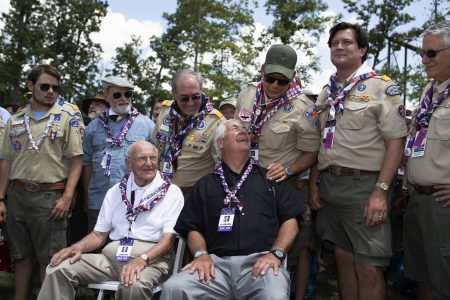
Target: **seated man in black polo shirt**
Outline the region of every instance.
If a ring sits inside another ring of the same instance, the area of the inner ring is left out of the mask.
[[[164,285],[161,299],[289,299],[289,274],[281,264],[287,251],[295,239],[298,232],[297,218],[304,212],[303,201],[298,201],[296,192],[287,184],[279,184],[267,177],[267,171],[259,166],[250,156],[250,137],[238,120],[229,120],[218,126],[214,139],[214,145],[219,156],[222,160],[216,167],[214,172],[200,179],[194,186],[178,219],[175,229],[178,233],[187,239],[189,247],[195,259],[184,267],[183,271],[169,279]]]

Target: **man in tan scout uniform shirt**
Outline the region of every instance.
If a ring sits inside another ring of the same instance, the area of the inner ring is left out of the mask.
[[[189,192],[193,184],[200,178],[213,171],[216,158],[213,142],[213,135],[218,125],[225,120],[220,112],[213,108],[207,97],[202,92],[202,79],[199,73],[189,70],[182,70],[175,75],[172,81],[172,95],[174,100],[163,102],[161,111],[158,117],[152,140],[158,148],[160,156],[160,170],[163,175],[172,177],[172,182],[180,187],[184,193]]]
[[[387,76],[378,76],[365,62],[369,46],[366,32],[358,25],[342,22],[331,28],[328,43],[330,50],[332,63],[336,66],[337,72],[331,76],[329,82],[318,98],[319,124],[323,139],[319,153],[320,189],[320,200],[311,201],[311,208],[319,209],[317,217],[317,233],[322,240],[327,240],[334,244],[335,259],[338,268],[340,293],[343,299],[385,299],[386,295],[383,268],[388,266],[391,253],[391,239],[387,199],[388,189],[401,160],[403,147],[403,138],[406,134],[405,111],[398,88]]]
[[[0,198],[4,199],[9,183],[6,221],[11,258],[15,260],[15,299],[27,299],[34,266],[34,257],[39,260],[42,282],[45,274],[45,268],[54,253],[66,246],[66,218],[69,213],[82,166],[82,155],[81,136],[84,129],[80,112],[75,105],[55,102],[58,96],[60,76],[56,69],[49,65],[40,65],[33,68],[28,75],[27,87],[33,93],[30,104],[12,116],[8,123],[2,144],[0,156],[4,158],[0,184]],[[0,205],[0,214],[6,214],[5,207]]]
[[[253,134],[252,148],[251,153],[254,159],[258,161],[261,166],[268,169],[268,179],[279,182],[287,180],[295,187],[297,187],[297,179],[295,174],[299,174],[315,164],[320,143],[320,135],[311,113],[314,111],[314,103],[303,94],[299,85],[294,79],[297,56],[295,50],[287,45],[279,44],[271,46],[267,53],[265,62],[262,68],[262,78],[260,82],[249,84],[239,95],[235,117],[245,124]],[[309,263],[307,249],[309,244],[310,228],[310,210],[303,217],[304,221],[301,225],[300,238],[300,245],[296,244],[296,251],[301,248],[298,254],[296,295],[297,299],[303,299],[305,294],[309,277]],[[307,189],[298,197],[307,200]]]
[[[408,157],[406,170],[409,183],[413,185],[414,191],[410,199],[404,219],[404,230],[405,268],[407,277],[419,282],[419,299],[450,299],[450,158],[449,154],[450,146],[450,21],[444,21],[429,27],[424,34],[421,54],[427,75],[432,80],[424,89],[419,106],[415,111],[410,133],[408,137],[405,152]]]

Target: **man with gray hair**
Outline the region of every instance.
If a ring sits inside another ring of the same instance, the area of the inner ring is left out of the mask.
[[[424,89],[420,103],[414,113],[405,149],[405,154],[408,158],[406,171],[409,183],[414,187],[404,218],[404,234],[405,264],[406,276],[419,282],[419,299],[450,299],[450,160],[448,154],[450,147],[450,21],[444,21],[433,25],[424,31],[422,49],[420,53],[428,78],[432,79]]]
[[[218,125],[225,120],[220,112],[213,108],[212,104],[202,90],[202,77],[196,72],[186,69],[176,73],[172,81],[172,101],[167,100],[162,103],[162,108],[159,114],[152,140],[158,148],[160,155],[160,169],[165,176],[171,177],[173,182],[179,186],[185,194],[190,192],[193,184],[200,178],[213,170],[216,155],[213,145],[213,134]]]
[[[289,299],[289,275],[282,263],[285,258],[285,254],[294,241],[298,231],[297,220],[305,209],[305,205],[298,200],[294,189],[287,184],[266,179],[267,170],[260,167],[250,155],[250,134],[238,120],[229,120],[218,126],[214,139],[214,143],[218,154],[222,161],[216,164],[215,171],[200,179],[194,186],[177,221],[174,229],[187,240],[190,250],[195,259],[184,267],[183,271],[173,276],[164,284],[160,300],[179,299]]]
[[[88,124],[83,139],[83,149],[84,153],[83,160],[84,169],[83,174],[83,182],[85,189],[85,205],[87,202],[88,214],[88,232],[91,232],[97,220],[98,214],[107,190],[119,181],[124,175],[126,171],[126,166],[123,159],[127,148],[134,142],[140,140],[145,140],[149,141],[155,124],[148,117],[141,114],[132,105],[133,85],[124,78],[115,76],[109,76],[102,79],[103,94],[110,107],[95,119]]]
[[[157,168],[158,157],[156,147],[147,141],[139,141],[134,143],[128,148],[125,162],[129,171],[124,177],[107,192],[95,229],[79,242],[56,253],[52,258],[46,272],[46,276],[39,295],[38,299],[74,299],[77,286],[81,284],[96,283],[111,280],[121,280],[119,287],[115,299],[152,299],[152,287],[156,285],[168,274],[171,257],[171,250],[175,238],[174,225],[184,203],[184,198],[179,188],[162,178]],[[94,254],[86,253],[101,248],[109,237],[111,241],[102,250],[102,254]]]

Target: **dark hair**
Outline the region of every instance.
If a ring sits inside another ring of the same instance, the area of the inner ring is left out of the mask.
[[[56,78],[59,82],[61,80],[60,75],[58,71],[52,66],[47,64],[42,64],[32,68],[28,74],[27,80],[31,81],[34,85],[38,79],[41,75],[45,73],[51,76]]]
[[[330,36],[328,40],[328,45],[331,49],[331,43],[333,39],[337,32],[343,30],[348,29],[352,29],[354,33],[357,43],[359,49],[363,48],[367,48],[366,52],[362,58],[362,63],[366,60],[368,52],[369,52],[369,46],[368,35],[366,31],[358,24],[353,24],[345,22],[341,22],[336,25],[330,29],[329,34],[330,32]]]

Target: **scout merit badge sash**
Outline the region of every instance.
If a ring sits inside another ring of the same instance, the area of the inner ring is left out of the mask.
[[[261,134],[263,127],[273,115],[275,115],[277,111],[291,100],[295,98],[303,92],[299,84],[295,80],[291,80],[288,91],[282,95],[282,96],[267,103],[265,103],[264,98],[265,98],[262,80],[258,85],[252,107],[252,112],[250,118],[250,130],[252,134],[251,156],[257,163],[258,159],[258,138]],[[241,120],[245,122],[248,117],[240,114]]]
[[[128,236],[131,231],[131,225],[136,219],[139,213],[145,211],[149,211],[153,209],[161,200],[163,200],[169,188],[171,183],[166,180],[157,188],[152,192],[140,199],[138,205],[134,208],[134,201],[130,201],[127,196],[127,192],[128,180],[130,176],[130,173],[127,173],[122,179],[119,184],[119,188],[121,191],[122,202],[125,204],[127,212],[126,213],[126,217],[129,223],[129,227],[126,238],[120,239],[120,241],[116,256],[116,261],[128,261],[134,241],[133,239]],[[132,200],[134,200],[133,197],[134,190],[132,193]],[[134,179],[134,175],[132,178]]]
[[[325,128],[323,134],[324,143],[326,148],[330,149],[333,145],[334,135],[336,123],[336,114],[343,112],[344,108],[344,104],[345,98],[352,88],[360,81],[378,75],[364,62],[356,72],[353,78],[348,81],[343,87],[337,87],[337,73],[331,74],[324,96],[326,99],[326,106],[330,106],[330,112],[329,112],[331,119],[326,122]],[[319,113],[323,111],[322,109]]]
[[[434,111],[442,102],[445,99],[449,96],[450,90],[450,84],[446,87],[444,91],[439,94],[436,101],[432,101],[433,96],[434,92],[434,88],[437,83],[436,80],[433,80],[430,87],[426,93],[422,101],[417,109],[415,110],[413,120],[411,127],[411,132],[408,137],[405,147],[404,154],[408,157],[420,157],[424,155],[426,143],[426,137],[429,124],[432,115]]]
[[[167,177],[171,179],[177,168],[177,161],[182,149],[182,144],[185,138],[193,128],[202,122],[205,118],[214,108],[205,94],[202,94],[202,101],[206,102],[203,108],[198,115],[193,118],[187,119],[183,118],[176,110],[176,102],[174,99],[171,105],[170,111],[168,115],[164,120],[156,136],[157,139],[161,145],[159,162],[164,164],[161,172],[163,178]]]
[[[104,175],[110,177],[111,161],[111,153],[114,146],[120,147],[129,129],[138,115],[140,113],[132,105],[131,109],[131,113],[126,116],[126,119],[117,135],[114,138],[109,127],[109,109],[105,110],[102,114],[97,117],[104,128],[107,135],[106,143],[109,143],[109,147],[106,151],[104,155],[103,159],[101,163],[102,166],[105,170]]]
[[[41,135],[36,142],[34,139],[31,132],[30,123],[30,118],[25,112],[24,119],[24,124],[25,128],[30,144],[30,149],[33,150],[38,151],[40,147],[44,141],[49,134],[51,142],[55,141],[57,134],[57,126],[62,120],[61,114],[50,114],[49,119]]]
[[[219,221],[218,227],[218,231],[231,231],[232,229],[235,213],[235,207],[231,207],[231,202],[235,203],[242,215],[244,215],[243,211],[243,205],[240,201],[236,195],[240,189],[255,165],[258,163],[251,157],[248,165],[242,176],[235,186],[231,190],[226,181],[224,174],[223,166],[223,160],[216,164],[214,173],[218,175],[221,181],[222,186],[226,196],[224,199],[224,203],[226,207],[222,209]]]

